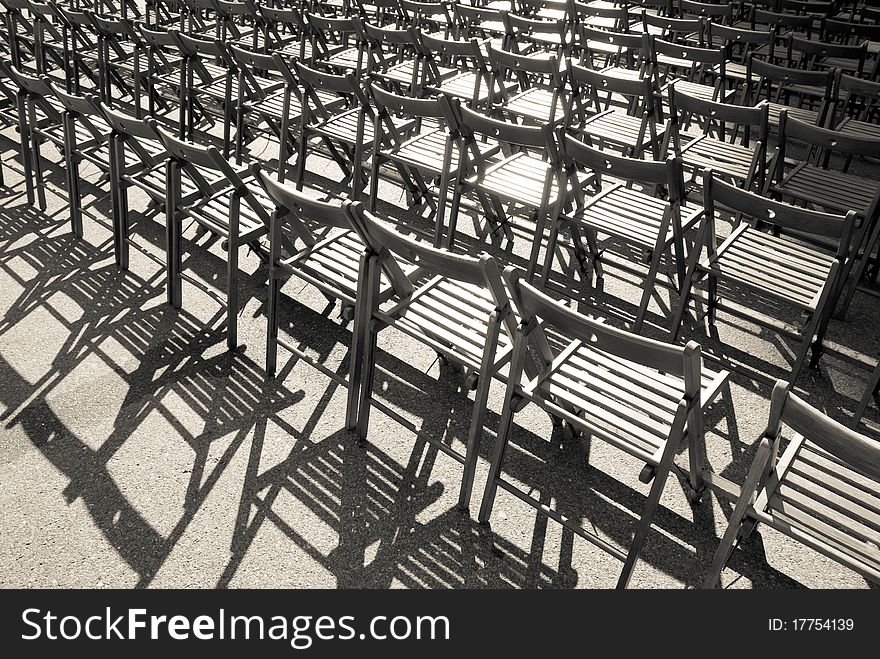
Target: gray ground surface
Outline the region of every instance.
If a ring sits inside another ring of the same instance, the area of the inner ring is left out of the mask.
[[[281,350],[280,374],[273,381],[264,377],[266,271],[255,255],[242,253],[240,352],[226,352],[222,308],[209,296],[185,282],[183,310],[166,306],[162,268],[134,250],[129,273],[116,270],[107,223],[110,200],[95,168],[85,168],[85,240],[71,238],[62,168],[58,154],[48,147],[49,208],[45,214],[28,207],[12,131],[0,137],[7,183],[0,200],[0,550],[0,587],[613,587],[621,566],[617,561],[500,491],[493,517],[494,551],[473,518],[455,510],[461,467],[377,411],[365,446],[343,430],[345,392],[322,374]],[[648,488],[636,479],[641,465],[600,442],[587,443],[552,434],[548,418],[533,407],[520,413],[505,470],[523,488],[612,542],[627,544]],[[434,353],[391,329],[381,334],[377,395],[426,431],[461,449],[473,405],[460,371],[439,367]],[[642,588],[698,586],[732,508],[714,497],[692,510],[681,483],[672,477],[631,585]],[[858,293],[846,322],[833,321],[828,336],[848,358],[830,355],[798,381],[797,391],[829,414],[845,420],[863,393],[868,363],[878,357],[880,307],[875,298]],[[732,557],[722,583],[733,588],[866,587],[862,578],[770,530],[754,534]],[[741,483],[768,415],[769,386],[734,373],[729,391],[707,413],[709,461],[715,470]],[[295,278],[286,283],[281,308],[282,331],[334,370],[346,371],[350,328],[315,290]],[[694,329],[705,350],[774,376],[784,375],[794,347],[771,333],[721,315],[715,337]],[[189,274],[222,292],[226,259],[219,243],[188,229],[185,262]],[[574,284],[613,324],[634,311],[639,280],[610,273],[602,293]],[[138,244],[161,259],[165,232],[160,219],[141,218],[146,199],[131,195]],[[427,228],[428,224],[404,210],[399,188],[382,184],[383,214]],[[309,161],[310,185],[334,189],[341,173],[317,158]],[[653,301],[647,333],[662,337],[667,327],[668,295]],[[484,435],[471,509],[475,517],[485,480],[491,435]],[[496,428],[503,390],[496,382],[492,389],[487,430]],[[508,258],[522,264],[527,244],[518,237]],[[506,245],[472,239],[472,247],[501,251]],[[557,266],[555,281],[572,283]],[[459,226],[475,236],[466,215]],[[876,431],[877,411],[868,418]]]

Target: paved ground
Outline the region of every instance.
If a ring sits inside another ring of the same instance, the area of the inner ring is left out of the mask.
[[[110,198],[95,169],[87,169],[85,240],[70,237],[62,166],[49,165],[49,209],[43,214],[27,205],[12,132],[0,137],[7,184],[0,199],[0,557],[0,587],[614,587],[621,564],[509,496],[500,492],[493,517],[494,550],[472,517],[455,510],[461,467],[382,414],[375,413],[366,446],[343,430],[345,392],[326,377],[282,350],[280,373],[274,380],[264,377],[266,272],[254,254],[243,255],[240,351],[226,352],[222,310],[210,296],[185,283],[182,311],[166,306],[162,267],[134,250],[129,273],[116,270],[107,223]],[[535,496],[614,543],[627,543],[648,488],[636,479],[641,465],[604,445],[553,435],[547,417],[530,407],[520,414],[505,471]],[[461,449],[473,405],[459,371],[438,365],[433,352],[390,330],[381,336],[377,395],[424,430]],[[631,585],[639,588],[696,587],[708,566],[732,506],[714,497],[695,510],[688,505],[682,485],[672,478]],[[880,308],[875,298],[859,293],[846,322],[834,321],[828,336],[848,358],[830,356],[798,382],[797,392],[835,417],[845,420],[863,392],[868,363],[878,357]],[[731,559],[722,583],[734,588],[865,587],[865,580],[769,530],[752,536]],[[715,470],[741,483],[767,417],[769,386],[734,373],[730,390],[707,414],[709,460]],[[287,282],[281,307],[282,331],[337,372],[346,372],[350,331],[334,307],[301,280]],[[693,332],[706,349],[748,367],[783,376],[793,345],[759,328],[722,316],[715,337]],[[225,262],[221,245],[187,230],[185,268],[208,286],[223,291]],[[600,304],[610,323],[633,312],[639,282],[609,274],[602,294],[581,284],[582,296]],[[137,241],[149,254],[162,258],[164,234],[160,221],[141,217],[146,200],[133,195]],[[382,185],[383,213],[417,224],[396,187]],[[484,436],[471,510],[475,517],[484,484],[491,436]],[[669,301],[664,295],[652,303],[649,333],[664,335]],[[311,185],[333,188],[340,172],[315,160]],[[503,389],[494,384],[487,429],[496,428]],[[518,238],[508,258],[522,263],[525,243]],[[877,411],[868,416],[876,431]]]

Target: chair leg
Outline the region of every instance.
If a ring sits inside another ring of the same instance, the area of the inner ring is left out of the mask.
[[[227,349],[234,352],[237,348],[237,321],[239,309],[239,246],[235,237],[230,236],[228,241],[227,264]]]
[[[267,331],[266,356],[266,368],[268,376],[274,376],[276,372],[277,368],[278,309],[282,280],[276,276],[274,265],[270,265],[269,273],[268,294]]]
[[[771,444],[769,439],[764,438],[759,445],[753,462],[731,516],[726,530],[713,558],[712,563],[703,583],[703,588],[711,589],[716,587],[719,582],[720,575],[729,557],[738,536],[741,525],[749,508],[752,504],[752,498],[758,486],[768,460],[771,455]]]
[[[659,502],[668,477],[673,457],[677,448],[676,443],[671,439],[667,439],[667,444],[653,480],[650,492],[625,562],[617,583],[617,589],[625,589],[629,582],[641,551],[647,539],[650,528],[659,506]],[[678,437],[678,433],[671,433],[671,437]]]
[[[366,327],[372,312],[368,305],[369,296],[367,292],[371,268],[376,267],[376,258],[364,252],[360,258],[358,280],[358,289],[356,293],[355,313],[350,350],[350,363],[346,415],[346,430],[355,430],[357,426],[358,412],[358,407],[360,400],[360,391],[363,384],[364,351]]]
[[[654,287],[662,256],[662,250],[654,248],[651,261],[647,275],[643,283],[643,291],[640,303],[633,326],[633,333],[640,333],[641,329]]]
[[[478,521],[484,524],[489,522],[495,499],[504,456],[515,411],[514,394],[523,371],[525,356],[525,338],[520,327],[514,336],[513,355],[512,361],[509,371],[509,376],[502,409],[502,413],[490,461],[489,472],[484,491],[478,516]]]
[[[856,428],[864,415],[872,398],[877,395],[880,384],[880,363],[878,363],[868,381],[865,392],[855,412],[851,423],[851,427]]]
[[[373,311],[378,304],[380,269],[377,258],[373,256],[368,260],[364,293],[363,298],[358,300],[364,307],[360,318],[362,327],[359,345],[361,350],[360,360],[362,369],[359,374],[360,383],[357,391],[356,422],[355,430],[359,439],[365,442],[367,437],[371,407],[372,391],[375,367],[376,345],[378,330],[378,326],[372,319]]]
[[[497,311],[493,311],[488,324],[488,329],[480,368],[477,391],[475,397],[473,414],[469,430],[468,440],[458,506],[462,511],[469,508],[480,442],[483,432],[489,393],[492,380],[492,371],[497,345],[500,328],[499,315]]]

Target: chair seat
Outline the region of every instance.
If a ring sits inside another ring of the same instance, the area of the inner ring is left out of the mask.
[[[772,126],[778,126],[779,122],[779,117],[782,110],[786,110],[789,117],[797,119],[800,121],[813,125],[818,125],[820,116],[818,111],[805,108],[800,108],[792,107],[777,103],[770,102],[768,106],[768,123]]]
[[[449,96],[470,101],[475,100],[478,104],[488,100],[490,95],[490,88],[484,75],[480,75],[470,71],[460,73],[442,81],[440,84],[431,88]],[[491,94],[493,98],[497,95],[497,87],[492,90]],[[477,79],[479,76],[479,87]]]
[[[731,143],[718,140],[708,136],[699,136],[681,147],[681,154],[685,166],[697,172],[710,169],[739,181],[744,181],[750,173],[754,154],[754,148]],[[758,163],[759,168],[765,163]]]
[[[759,290],[776,298],[809,311],[815,310],[835,257],[807,246],[745,226],[735,232],[721,247],[715,257],[702,263],[701,268],[719,276]]]
[[[467,182],[492,195],[533,208],[538,208],[545,204],[549,207],[556,203],[559,193],[556,177],[552,177],[551,189],[548,198],[543,197],[544,180],[551,168],[550,164],[539,158],[525,153],[517,153],[487,167],[484,175],[471,177]]]
[[[766,490],[759,494],[760,509],[756,512],[760,521],[817,549],[830,548],[845,562],[868,565],[875,573],[880,572],[880,497],[876,482],[844,463],[836,457],[807,440],[795,441],[790,443],[779,459],[778,465],[787,465],[776,488],[768,499]]]
[[[657,244],[667,203],[663,200],[640,191],[628,188],[621,183],[608,188],[590,199],[572,215],[571,219],[601,232],[636,244],[648,249],[654,248]],[[682,224],[686,227],[694,223],[699,215],[700,210],[689,210],[682,219]],[[671,222],[663,239],[664,245],[671,243],[673,236]]]
[[[643,121],[641,117],[634,117],[621,110],[613,108],[598,114],[588,117],[580,128],[583,133],[587,135],[627,146],[643,147],[651,142],[650,132],[646,126],[641,141],[639,139]],[[658,130],[658,137],[663,134],[663,130]]]
[[[359,262],[365,248],[359,236],[352,231],[346,230],[321,241],[281,261],[281,265],[290,271],[300,273],[311,279],[314,284],[327,289],[336,290],[354,300],[356,296],[359,272]],[[386,299],[391,292],[390,283],[383,271],[380,277],[380,300]]]
[[[864,121],[848,118],[846,118],[837,126],[837,130],[842,133],[861,138],[876,139],[880,139],[880,125]]]
[[[355,47],[350,47],[339,51],[327,57],[317,59],[322,64],[331,66],[351,71],[358,70],[361,57],[360,50]]]
[[[416,63],[408,60],[387,67],[379,70],[370,71],[370,75],[379,78],[390,81],[399,83],[403,85],[411,85],[416,68]],[[415,81],[419,82],[417,76]]]
[[[574,407],[592,434],[651,464],[658,464],[675,416],[677,407],[684,394],[685,384],[682,378],[662,373],[639,364],[594,348],[579,341],[573,341],[555,360],[552,369],[527,386],[527,390],[538,390],[544,398],[552,397],[560,404]],[[704,366],[701,373],[701,404],[704,409],[713,401],[727,377],[727,372],[710,370]]]
[[[446,347],[451,354],[458,355],[463,361],[479,365],[486,342],[489,316],[495,308],[491,295],[485,288],[443,277],[436,277],[419,289],[392,324],[399,329],[417,337],[425,337]],[[500,332],[495,360],[511,348],[510,341],[506,333]]]
[[[537,87],[533,87],[513,95],[504,105],[504,109],[511,114],[536,120],[545,123],[563,118],[565,107],[565,96],[559,95],[551,118],[551,106],[553,102],[554,90]]]
[[[357,140],[357,133],[358,117],[361,110],[357,108],[351,109],[334,115],[330,118],[310,127],[312,131],[326,137],[334,139],[347,144],[355,144]],[[366,119],[364,123],[362,146],[367,146],[373,143],[374,135],[372,121]],[[405,131],[412,125],[413,121],[392,117],[393,122],[398,130]]]
[[[826,170],[811,164],[800,163],[785,176],[781,185],[774,185],[773,189],[778,192],[817,205],[830,212],[847,213],[851,208],[864,217],[869,209],[877,192],[879,182],[857,176],[832,170]]]
[[[445,169],[443,159],[447,136],[446,131],[438,128],[424,130],[404,142],[395,148],[382,151],[383,155],[396,161],[401,162],[411,167],[438,175],[445,171],[455,171],[458,166],[459,153],[457,148],[452,148],[449,168]]]

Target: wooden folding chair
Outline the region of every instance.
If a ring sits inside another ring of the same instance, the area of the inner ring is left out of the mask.
[[[239,247],[250,244],[258,255],[262,253],[258,241],[260,237],[267,234],[269,226],[270,204],[265,195],[258,195],[253,182],[246,181],[245,170],[235,170],[214,146],[202,147],[179,139],[157,125],[154,119],[147,119],[148,123],[157,133],[169,155],[166,167],[166,193],[165,198],[167,295],[168,303],[175,308],[180,308],[182,303],[182,243],[183,219],[191,218],[206,230],[222,238],[225,242],[227,255],[227,281],[225,302],[226,312],[227,345],[229,350],[237,350],[237,319],[239,310],[238,271]],[[183,187],[184,173],[195,185],[195,190],[185,193]]]
[[[60,149],[64,158],[71,224],[74,235],[81,238],[83,234],[80,163],[84,161],[92,162],[103,174],[109,174],[109,162],[106,158],[106,151],[105,147],[110,129],[98,105],[97,96],[88,97],[64,92],[46,76],[43,80],[63,109],[61,126],[50,124],[38,131],[38,135],[46,138]],[[38,180],[37,185],[43,186],[42,180]],[[34,158],[40,157],[38,150]]]
[[[274,208],[270,221],[269,279],[266,366],[268,375],[274,376],[277,366],[279,345],[348,389],[345,427],[354,430],[357,420],[357,407],[362,386],[361,367],[363,360],[361,353],[366,320],[354,313],[358,299],[365,294],[368,268],[367,251],[358,233],[353,230],[349,209],[353,201],[326,202],[314,199],[287,185],[274,181],[255,163],[251,165],[251,173],[268,195]],[[331,301],[340,300],[344,310],[343,316],[355,320],[349,357],[350,367],[347,376],[334,371],[279,334],[278,311],[282,286],[293,275],[316,288]],[[379,300],[384,301],[397,292],[391,284],[398,280],[385,276],[377,294]]]
[[[476,38],[460,39],[442,38],[421,33],[420,38],[421,48],[426,55],[424,93],[440,94],[459,99],[473,108],[488,105],[497,101],[502,92],[496,85],[497,80],[493,77],[482,45]]]
[[[131,240],[128,192],[130,188],[135,187],[146,193],[153,207],[157,209],[164,205],[167,185],[165,177],[168,154],[151,124],[144,119],[125,113],[101,103],[100,108],[110,129],[107,147],[107,161],[109,165],[112,218],[114,230],[116,265],[123,270],[128,270]],[[182,179],[185,193],[189,194],[196,188],[188,179]]]
[[[757,525],[761,523],[853,570],[875,584],[880,584],[880,539],[876,512],[880,506],[880,445],[824,415],[791,392],[789,386],[780,380],[773,389],[768,427],[759,444],[750,469],[704,583],[705,588],[718,586],[721,573],[738,541],[749,536]]]
[[[646,34],[644,50],[649,61],[649,72],[654,81],[654,87],[659,90],[664,97],[668,99],[668,90],[673,81],[679,91],[683,91],[692,96],[703,99],[723,102],[729,100],[730,93],[726,70],[729,53],[725,47],[717,48],[706,48],[666,41]]]
[[[63,129],[63,116],[64,108],[51,89],[42,78],[24,72],[11,65],[6,70],[17,87],[16,100],[20,146],[28,202],[32,204],[36,203],[41,211],[47,209],[41,152],[41,143],[51,136],[57,136]],[[75,225],[72,229],[77,232]]]
[[[859,281],[866,271],[869,258],[880,236],[880,184],[874,179],[849,173],[849,164],[854,157],[880,158],[880,139],[854,136],[804,123],[782,111],[780,118],[780,132],[778,145],[769,168],[771,175],[768,179],[766,189],[769,194],[834,213],[844,214],[852,210],[856,213],[857,225],[854,241],[855,258],[841,270],[842,281],[851,280],[841,302],[840,314],[845,314]],[[791,149],[797,145],[808,147],[807,159],[795,162],[790,157]],[[841,159],[842,169],[835,168]]]
[[[374,141],[374,123],[375,112],[358,82],[352,74],[337,75],[315,69],[296,62],[296,73],[302,87],[299,153],[295,178],[298,189],[302,189],[306,167],[306,158],[310,150],[309,141],[316,137],[321,140],[350,182],[353,199],[358,200],[364,187],[364,160]],[[346,107],[327,106],[321,99],[322,93],[335,95],[346,100]],[[408,122],[402,122],[391,116],[390,121],[394,123],[397,130],[405,133],[412,125]]]
[[[452,9],[453,3],[445,0],[434,2],[411,0],[400,0],[400,7],[409,25],[424,33],[449,39],[453,26]]]
[[[805,365],[808,353],[812,349],[810,368],[816,365],[823,351],[823,338],[842,287],[841,272],[852,257],[855,214],[852,210],[844,216],[813,211],[766,198],[724,182],[707,169],[703,175],[704,215],[697,242],[690,257],[685,281],[671,327],[671,339],[675,341],[682,327],[684,316],[692,299],[696,302],[694,287],[704,280],[707,285],[706,304],[708,321],[714,324],[718,309],[761,325],[783,336],[800,341],[788,381],[794,383]],[[806,319],[802,328],[794,329],[783,321],[769,317],[746,299],[733,306],[719,300],[718,283],[749,291],[800,311]],[[722,207],[751,221],[741,221],[719,246],[715,228],[716,212]],[[832,250],[815,248],[785,236],[790,232],[796,232],[798,236],[834,242]],[[760,230],[755,225],[765,225],[774,229],[771,234]]]
[[[779,115],[785,109],[789,116],[813,125],[824,126],[833,97],[834,71],[830,69],[823,71],[808,71],[775,64],[758,58],[753,54],[747,58],[747,69],[744,102],[745,106],[755,104],[761,100],[768,100],[768,121],[770,126],[776,128],[779,124]]]
[[[310,39],[312,56],[311,65],[329,67],[333,70],[349,73],[359,76],[365,65],[365,53],[359,42],[359,30],[356,17],[352,16],[332,17],[306,12],[304,16]]]
[[[724,77],[730,81],[733,89],[742,88],[741,94],[744,100],[747,77],[747,68],[746,63],[749,56],[754,54],[771,62],[774,60],[777,37],[777,33],[774,28],[754,30],[733,26],[717,24],[710,21],[707,26],[707,44],[713,47],[723,47],[729,58],[724,65]]]
[[[102,101],[112,105],[114,101],[114,88],[120,92],[121,96],[119,100],[129,100],[134,107],[139,117],[141,112],[142,92],[146,71],[143,66],[145,45],[133,22],[125,19],[100,16],[96,14],[92,16],[99,41],[98,61],[99,71],[99,93]]]
[[[624,154],[640,157],[648,148],[654,159],[661,158],[661,142],[664,138],[665,129],[657,126],[661,119],[661,101],[649,77],[632,77],[628,75],[618,75],[620,70],[613,68],[597,71],[569,62],[566,68],[572,90],[564,124],[572,128],[587,141],[602,146],[610,144]]]
[[[380,80],[392,85],[399,91],[407,90],[410,96],[420,95],[425,75],[423,61],[424,57],[415,28],[400,29],[378,26],[362,20],[356,20],[360,33],[360,40],[366,51],[366,66],[365,75],[372,79]]]
[[[549,19],[533,16],[529,17],[510,12],[503,12],[502,17],[506,33],[506,50],[524,55],[545,57],[551,54],[560,58],[569,54],[568,29],[566,22],[563,18]]]
[[[511,336],[516,323],[496,262],[485,253],[477,258],[454,254],[408,238],[377,219],[359,205],[350,206],[357,229],[368,248],[368,266],[363,294],[359,296],[357,317],[366,320],[363,341],[363,381],[357,415],[357,434],[362,439],[367,439],[371,407],[376,407],[402,424],[423,439],[464,465],[458,505],[462,509],[468,509],[491,382],[510,359]],[[465,454],[456,451],[439,438],[423,432],[392,409],[373,397],[377,333],[388,327],[393,327],[434,350],[445,359],[463,366],[470,374],[468,382],[476,392]],[[402,293],[389,310],[379,309],[379,275],[382,268],[400,279],[394,288]],[[408,264],[417,264],[416,270],[411,268],[408,279],[402,277]]]
[[[830,127],[848,135],[872,138],[880,138],[880,82],[868,81],[844,74],[839,73],[835,87],[836,95]]]
[[[514,338],[510,368],[498,434],[491,455],[489,473],[478,519],[488,524],[499,487],[625,563],[618,580],[618,588],[626,588],[646,540],[676,454],[683,442],[687,442],[689,458],[688,499],[695,504],[705,492],[703,410],[713,401],[728,378],[726,372],[713,372],[703,367],[698,343],[690,342],[685,348],[663,343],[607,326],[559,303],[523,281],[521,272],[510,266],[503,272],[511,298],[521,317]],[[503,478],[502,470],[514,415],[531,402],[545,410],[558,426],[563,420],[574,433],[585,433],[646,463],[638,479],[652,485],[627,552],[541,502]],[[561,349],[553,350],[546,334],[550,329],[564,336]],[[536,376],[529,373],[523,382],[524,366],[533,354],[537,362]]]
[[[643,291],[632,329],[640,333],[650,299],[656,287],[662,257],[666,255],[674,266],[676,274],[672,287],[679,291],[684,284],[687,256],[685,252],[685,235],[698,223],[702,209],[684,208],[684,183],[681,161],[671,156],[663,163],[619,156],[593,148],[569,135],[560,133],[562,157],[578,202],[573,212],[561,214],[557,227],[551,233],[542,275],[543,281],[548,281],[558,233],[566,228],[571,233],[576,257],[584,270],[584,262],[589,258],[600,283],[604,275],[602,252],[598,247],[597,234],[610,235],[642,251],[649,265],[646,273],[632,265],[615,261],[615,266],[644,278],[641,287]],[[577,174],[580,169],[595,172],[592,179],[596,192],[586,196]],[[580,237],[586,233],[587,249]],[[634,187],[635,183],[642,185],[642,191]]]
[[[566,65],[553,54],[544,57],[525,55],[492,48],[491,44],[487,44],[488,58],[498,82],[492,85],[501,91],[500,110],[514,119],[537,124],[555,123],[563,120],[568,101],[565,86],[567,75],[560,65]],[[511,83],[519,88],[512,92],[507,92]]]
[[[434,208],[435,220],[434,247],[440,246],[443,239],[448,189],[459,177],[461,141],[449,102],[444,96],[414,99],[389,92],[374,82],[370,87],[370,97],[376,110],[373,133],[373,154],[370,177],[369,210],[374,213],[378,195],[379,169],[383,163],[390,162],[403,169],[402,177],[412,198],[411,206],[423,200]],[[402,135],[391,118],[396,117],[400,121],[413,121],[416,128],[408,134]],[[425,178],[438,180],[435,202]]]
[[[277,8],[260,5],[259,7],[262,36],[262,50],[268,53],[277,53],[286,59],[295,58],[308,63],[312,56],[312,46],[304,16],[297,8]]]
[[[454,244],[458,210],[461,195],[470,189],[476,192],[488,219],[512,238],[512,232],[507,225],[510,216],[503,206],[507,204],[527,215],[529,223],[526,230],[533,235],[528,265],[528,277],[532,277],[537,269],[540,250],[547,228],[553,226],[569,196],[562,173],[561,163],[551,126],[519,125],[490,117],[453,102],[463,140],[462,152],[465,163],[462,177],[454,198],[450,216],[450,244]],[[503,154],[496,154],[480,149],[490,139],[503,146]]]
[[[580,64],[590,69],[616,71],[618,76],[643,77],[650,58],[643,51],[644,41],[642,33],[619,32],[607,29],[601,29],[582,24],[578,28],[579,37],[572,45],[572,52],[578,54]]]
[[[745,189],[763,189],[769,160],[767,153],[769,105],[764,101],[753,107],[738,106],[695,97],[678,89],[678,82],[673,82],[669,89],[669,106],[670,118],[665,149],[681,158],[693,181],[698,179],[700,172],[710,169]],[[697,130],[690,129],[696,123]]]

